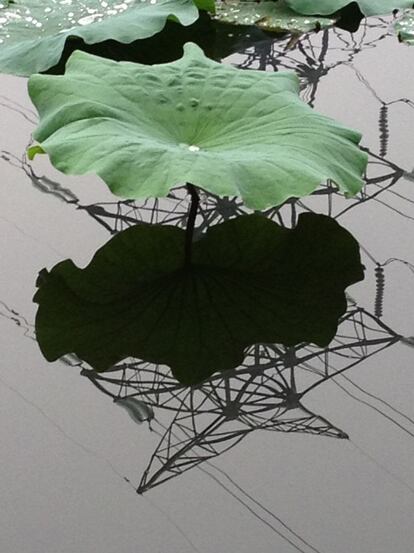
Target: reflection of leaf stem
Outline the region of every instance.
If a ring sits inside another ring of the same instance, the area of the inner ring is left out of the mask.
[[[192,250],[192,246],[194,230],[195,222],[197,214],[199,203],[199,196],[197,191],[193,184],[187,183],[187,188],[189,193],[191,197],[191,203],[189,211],[186,229],[185,250],[185,266],[188,267],[191,262]]]

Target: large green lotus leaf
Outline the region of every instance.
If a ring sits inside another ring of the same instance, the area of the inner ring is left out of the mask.
[[[277,2],[271,0],[259,2],[252,1],[236,0],[234,1],[221,2],[217,4],[216,13],[216,19],[223,23],[246,26],[255,25],[262,29],[272,32],[285,32],[300,33],[328,27],[334,25],[336,20],[332,18],[306,16],[298,14],[291,9],[281,0]]]
[[[49,0],[42,2],[35,0],[17,0],[12,3],[0,5],[0,72],[10,73],[25,76],[44,71],[56,64],[59,60],[68,37],[81,37],[88,45],[109,39],[113,39],[123,43],[127,43],[152,36],[161,31],[169,17],[173,17],[185,26],[192,23],[198,18],[198,10],[193,0],[126,0],[122,1],[108,0]],[[199,0],[199,5],[204,9],[207,5],[207,0]]]
[[[362,13],[367,16],[382,15],[390,13],[395,9],[400,9],[413,7],[413,0],[284,0],[292,9],[301,14],[313,15],[314,14],[327,15],[332,14],[341,9],[356,1],[359,6]]]
[[[414,10],[408,10],[395,22],[394,27],[398,35],[400,40],[410,45],[414,45]]]
[[[118,234],[99,250],[85,270],[77,268],[71,260],[62,261],[49,272],[43,270],[39,275],[37,292],[34,299],[39,305],[36,320],[36,332],[41,351],[50,362],[68,353],[74,353],[98,370],[104,370],[121,360],[130,356],[170,366],[175,376],[183,383],[196,383],[219,371],[237,367],[243,360],[245,347],[255,343],[282,343],[289,347],[304,341],[326,346],[335,335],[338,319],[346,310],[345,287],[363,278],[358,243],[336,221],[323,215],[303,214],[294,230],[282,228],[263,216],[255,214],[238,218],[210,228],[205,236],[193,244],[192,263],[185,265],[185,231],[176,227],[156,225],[138,225]]]
[[[359,191],[363,183],[361,176],[366,166],[367,157],[357,146],[361,135],[317,113],[300,100],[298,78],[291,72],[273,73],[240,70],[209,60],[195,44],[185,44],[183,58],[173,63],[153,66],[115,62],[80,52],[73,53],[68,62],[65,76],[33,76],[29,83],[29,92],[40,114],[40,124],[33,137],[41,144],[31,151],[32,156],[42,148],[57,168],[67,174],[98,173],[116,195],[126,198],[158,197],[167,195],[172,187],[188,182],[220,196],[240,195],[248,206],[259,209],[280,204],[290,197],[299,197],[310,193],[322,182],[331,179],[345,192],[350,195]]]

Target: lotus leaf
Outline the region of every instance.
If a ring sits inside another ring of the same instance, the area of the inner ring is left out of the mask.
[[[414,45],[414,10],[408,10],[395,22],[394,27],[398,35],[400,40],[410,45]]]
[[[58,63],[68,37],[80,37],[89,45],[109,39],[113,39],[123,43],[129,43],[135,40],[150,37],[162,30],[168,18],[173,17],[184,25],[191,25],[198,17],[198,10],[193,0],[126,0],[122,2],[111,0],[68,0],[64,1],[50,0],[43,2],[36,0],[17,0],[12,3],[0,6],[0,72],[10,73],[25,76],[44,71]],[[205,8],[212,3],[207,0],[199,0],[200,7]]]
[[[401,9],[413,7],[413,0],[284,0],[292,9],[301,14],[314,15],[314,14],[327,15],[332,14],[356,1],[359,6],[362,13],[366,16],[383,15],[391,12],[395,9]]]
[[[278,32],[286,31],[296,33],[308,32],[313,30],[332,26],[336,20],[322,17],[312,17],[300,15],[291,9],[282,1],[277,2],[271,1],[256,2],[252,1],[237,1],[231,1],[218,3],[216,10],[216,19],[223,23],[248,26],[255,25],[267,31]]]
[[[334,220],[322,215],[302,214],[295,230],[284,229],[260,214],[240,217],[210,228],[200,240],[193,243],[191,264],[185,264],[185,231],[176,227],[140,224],[120,233],[100,249],[85,269],[78,269],[71,260],[62,261],[49,272],[43,270],[39,275],[37,292],[34,299],[39,305],[36,320],[36,334],[42,352],[50,362],[68,353],[75,353],[98,370],[103,370],[130,356],[170,366],[177,379],[186,384],[197,383],[214,373],[236,367],[243,361],[245,347],[255,343],[281,343],[291,346],[307,340],[325,347],[335,335],[338,319],[346,310],[345,287],[363,278],[358,245],[351,235]]]
[[[299,197],[310,193],[326,180],[331,178],[347,195],[355,194],[363,185],[362,176],[368,158],[357,146],[361,135],[315,112],[298,97],[299,80],[292,72],[272,73],[240,70],[209,60],[195,44],[185,44],[183,58],[173,63],[151,66],[102,59],[82,52],[74,52],[68,62],[65,76],[33,76],[29,82],[29,92],[40,114],[40,123],[34,135],[43,150],[48,153],[54,166],[66,174],[98,173],[116,195],[129,199],[166,196],[172,187],[188,182],[219,196],[241,196],[248,207],[259,209],[280,204],[290,197]],[[39,152],[37,147],[28,153]]]

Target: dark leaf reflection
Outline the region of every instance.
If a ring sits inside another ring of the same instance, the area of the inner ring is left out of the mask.
[[[196,384],[218,371],[236,368],[243,360],[245,348],[256,343],[281,343],[290,347],[306,341],[325,347],[334,338],[339,317],[346,311],[345,288],[363,278],[358,245],[351,235],[334,220],[323,215],[302,214],[295,229],[284,228],[260,215],[245,215],[212,227],[198,240],[193,243],[191,263],[185,256],[186,231],[172,226],[138,225],[118,234],[99,250],[86,269],[78,269],[70,259],[60,263],[49,272],[43,270],[38,279],[36,331],[41,350],[47,359],[52,361],[68,353],[75,353],[97,370],[105,370],[129,356],[170,366],[174,375],[181,383]]]

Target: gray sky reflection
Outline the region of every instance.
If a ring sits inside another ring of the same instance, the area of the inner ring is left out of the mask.
[[[414,471],[413,349],[393,337],[414,335],[414,255],[412,244],[414,209],[412,183],[403,176],[414,167],[410,144],[414,116],[413,51],[399,44],[389,31],[388,20],[373,19],[352,36],[344,31],[327,31],[304,39],[293,51],[284,52],[286,41],[261,44],[260,48],[229,57],[228,62],[250,68],[299,70],[303,84],[302,95],[320,111],[364,132],[363,145],[371,153],[366,188],[358,198],[346,200],[327,190],[269,215],[290,225],[301,211],[309,210],[332,215],[353,234],[363,245],[367,279],[349,290],[366,324],[349,319],[338,339],[344,347],[334,357],[330,368],[340,368],[366,357],[350,370],[309,391],[303,401],[307,409],[324,418],[311,421],[319,428],[339,429],[351,437],[348,441],[292,432],[252,431],[232,449],[139,496],[133,491],[142,483],[147,484],[159,469],[160,457],[151,458],[177,409],[161,409],[161,398],[152,393],[156,419],[150,432],[146,423],[139,426],[74,368],[59,362],[49,366],[42,358],[32,337],[35,308],[31,301],[37,272],[69,256],[82,266],[112,233],[153,215],[154,201],[143,206],[117,200],[93,177],[71,178],[59,174],[42,158],[29,167],[22,157],[35,121],[23,78],[0,77],[0,161],[2,173],[0,224],[0,330],[1,362],[0,385],[2,422],[0,550],[5,552],[52,553],[155,553],[235,551],[350,553],[409,553],[413,542]],[[300,391],[308,389],[332,357],[305,345],[299,354],[306,358],[298,377]],[[203,195],[199,226],[215,223],[245,210],[238,200],[221,201],[218,209],[214,199]],[[188,205],[179,190],[175,197],[157,205],[156,220],[181,224]],[[134,377],[120,383],[116,372],[116,381],[104,386],[112,395],[125,395],[138,387]],[[170,405],[181,402],[179,394],[169,396]],[[181,428],[194,429],[191,418]],[[149,464],[146,481],[141,478]]]

